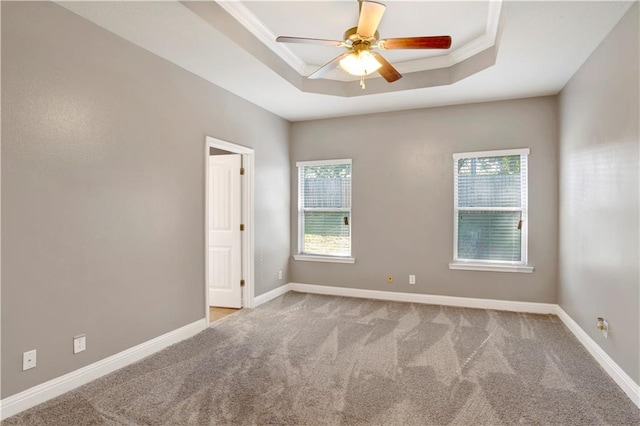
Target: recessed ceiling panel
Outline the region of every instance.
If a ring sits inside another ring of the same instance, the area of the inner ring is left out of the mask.
[[[328,95],[301,90],[250,52],[262,50],[272,52],[266,43],[267,37],[246,37],[246,32],[234,33],[233,28],[243,28],[239,21],[218,3],[197,1],[184,3],[153,1],[149,2],[60,2],[62,6],[131,42],[253,103],[292,121],[399,110],[557,94],[612,29],[633,3],[604,1],[577,2],[561,1],[540,2],[514,1],[488,3],[489,15],[499,22],[499,53],[494,65],[458,81],[438,86],[424,86],[402,90],[381,92],[380,87],[400,87],[408,80],[415,81],[423,72],[408,71],[403,79],[388,85],[380,77],[367,80],[367,90],[360,90],[357,82],[347,82],[340,90],[358,90],[367,96],[342,96]],[[299,77],[301,84],[318,84],[324,87],[341,81],[307,80]],[[388,5],[384,20],[393,15],[393,6],[404,2],[382,0]],[[476,4],[451,1],[455,5],[475,8]],[[286,2],[295,9],[310,2]],[[412,12],[402,18],[408,22],[414,19]],[[350,23],[338,23],[338,31]],[[490,12],[497,7],[501,9],[498,14]],[[468,54],[463,47],[455,51]],[[342,1],[331,6],[342,7]],[[332,37],[323,33],[315,36]],[[297,70],[289,70],[293,76]],[[228,5],[236,2],[222,2]],[[445,24],[450,18],[443,18]],[[249,50],[243,48],[245,42]]]
[[[379,28],[380,38],[446,35],[452,35],[452,47],[448,50],[402,50],[386,51],[385,56],[395,63],[446,55],[484,35],[486,29],[489,10],[489,2],[480,1],[466,2],[420,2],[388,1],[386,10]],[[250,1],[242,3],[270,32],[276,35],[342,40],[346,30],[357,25],[358,19],[358,1],[348,1],[294,2],[270,2]],[[324,64],[341,52],[340,48],[321,46],[288,44],[287,47],[306,64],[316,66]]]

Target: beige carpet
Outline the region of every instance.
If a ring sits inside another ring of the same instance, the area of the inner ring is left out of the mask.
[[[211,329],[133,365],[7,420],[5,425],[160,425],[269,424],[304,425],[442,425],[447,424],[470,425],[558,424],[569,425],[638,425],[640,412],[555,316],[524,314],[289,293],[253,310],[245,309],[216,323]]]

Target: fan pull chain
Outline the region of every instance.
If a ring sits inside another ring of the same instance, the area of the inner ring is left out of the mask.
[[[364,90],[365,90],[366,86],[365,87],[364,76],[361,76],[360,83],[361,89]]]

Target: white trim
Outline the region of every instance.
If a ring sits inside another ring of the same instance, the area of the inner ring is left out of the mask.
[[[287,283],[276,288],[268,292],[255,297],[253,307],[257,307],[274,299],[290,291],[291,291],[291,284]]]
[[[341,287],[325,286],[296,283],[288,283],[286,286],[289,290],[305,293],[395,301],[472,308],[543,314],[555,314],[574,335],[609,375],[615,381],[631,400],[635,404],[640,408],[640,385],[636,383],[558,304],[470,298],[409,293],[357,289]],[[286,292],[283,288],[282,295]]]
[[[233,143],[220,139],[208,136],[206,136],[207,146],[239,154],[254,154],[254,149]],[[209,151],[207,151],[207,156],[209,155]]]
[[[454,160],[470,158],[495,157],[503,156],[526,155],[530,154],[530,148],[524,148],[520,149],[493,150],[473,152],[457,153],[452,154]]]
[[[276,42],[277,36],[258,18],[245,6],[240,1],[225,1],[221,0],[216,2],[228,13],[255,36],[259,40],[301,75],[305,72],[306,63],[284,44]]]
[[[294,259],[298,261],[326,262],[333,263],[354,264],[356,259],[352,257],[322,256],[311,255],[301,254],[296,254],[298,255],[293,255]]]
[[[243,218],[245,218],[245,230],[243,233],[243,268],[245,283],[243,298],[245,308],[253,308],[253,303],[255,291],[254,271],[255,235],[255,222],[254,199],[255,177],[255,156],[252,149],[250,153],[243,153],[245,171],[242,194],[243,200]]]
[[[480,271],[503,272],[532,273],[534,269],[534,266],[524,265],[513,265],[493,263],[462,262],[457,261],[449,263],[449,269],[454,270]]]
[[[349,288],[341,287],[326,286],[297,283],[289,283],[291,290],[306,293],[340,296],[415,303],[472,308],[497,310],[543,314],[555,314],[557,305],[545,303],[512,301],[504,300],[471,298],[413,293],[407,293]]]
[[[496,43],[500,19],[502,4],[502,0],[489,1],[484,34],[444,56],[451,67],[452,66],[481,52],[495,45]]]
[[[454,195],[453,216],[453,262],[449,264],[449,269],[485,271],[504,272],[514,272],[533,273],[533,267],[527,265],[528,261],[528,159],[530,148],[522,148],[518,149],[496,150],[461,153],[453,153],[453,168],[454,180],[453,191]],[[459,227],[459,211],[507,211],[520,212],[521,227],[520,232],[520,261],[516,269],[510,266],[506,267],[501,264],[487,266],[483,261],[460,259],[458,251]],[[458,160],[472,158],[480,158],[506,156],[516,156],[520,156],[521,176],[521,193],[520,207],[507,207],[503,208],[495,207],[460,207],[458,196],[458,182],[459,178],[458,167]]]
[[[206,329],[209,325],[208,320],[203,318],[199,320],[113,355],[84,367],[18,393],[0,401],[0,419],[4,419],[63,394],[98,378],[129,365],[183,340],[187,339]]]
[[[584,346],[600,365],[636,405],[640,408],[640,386],[627,374],[622,369],[565,311],[558,304],[556,313],[568,329],[573,333],[580,343]]]
[[[483,211],[512,212],[521,212],[524,210],[520,207],[457,207],[458,211]]]
[[[0,307],[1,305],[1,287],[2,289],[1,280],[2,275],[1,270],[1,260],[0,263]],[[2,199],[1,194],[1,187],[2,189],[1,180],[2,175],[0,166],[0,201]],[[1,368],[0,369],[0,395],[2,388],[2,379]],[[2,103],[1,100],[2,96],[1,94],[2,92],[0,87],[0,116],[1,118],[1,107]],[[0,231],[0,259],[2,259],[1,252],[1,228]],[[0,403],[0,421],[1,419],[1,415],[2,411],[1,406],[1,400]],[[0,154],[2,150],[1,147],[2,143],[0,137]],[[2,45],[1,40],[1,27],[0,30],[0,46]],[[2,22],[1,15],[1,6],[0,9],[0,23]],[[0,57],[0,70],[2,69],[1,64],[1,54]],[[0,122],[0,135],[2,134],[1,129],[1,119]],[[2,341],[1,334],[0,330],[0,342]],[[0,354],[2,353],[1,348],[1,343],[0,344]],[[1,206],[1,201],[0,204],[0,212],[2,211]],[[0,157],[0,165],[2,164]],[[0,217],[0,219],[0,225],[2,222]],[[1,78],[0,80],[0,85],[1,87]],[[2,316],[0,313],[0,317]],[[0,366],[1,367],[1,361]]]
[[[245,281],[243,292],[242,306],[246,308],[252,308],[254,299],[254,261],[255,229],[254,196],[255,178],[254,174],[255,166],[255,153],[254,149],[219,139],[207,136],[205,143],[205,219],[204,227],[205,235],[205,278],[204,282],[206,318],[209,322],[209,295],[207,279],[209,269],[207,252],[208,248],[208,224],[209,174],[209,151],[211,147],[242,155],[245,173],[241,183],[242,187],[242,218],[246,229],[242,233],[242,277]]]
[[[452,258],[457,260],[458,254],[458,243],[459,225],[458,221],[459,211],[457,207],[459,203],[458,190],[459,179],[458,170],[458,164],[456,159],[454,157],[453,164],[453,198],[454,196],[453,211],[453,251]]]
[[[300,161],[296,162],[296,167],[311,166],[339,165],[347,164],[352,165],[352,159],[331,159],[329,160],[320,160],[304,161]]]
[[[353,176],[352,159],[338,159],[320,160],[300,161],[296,162],[297,174],[297,198],[298,204],[297,209],[298,217],[298,233],[297,238],[298,244],[297,248],[298,254],[294,255],[295,260],[322,262],[345,263],[355,263],[355,259],[350,256],[343,257],[327,255],[311,255],[305,252],[304,242],[305,230],[305,218],[304,213],[307,211],[338,211],[348,213],[352,220],[348,223],[350,241],[352,240],[351,223],[353,218],[351,213],[353,203],[352,196],[353,192],[351,188],[353,180]],[[327,166],[330,165],[349,165],[351,170],[350,195],[350,207],[338,209],[330,208],[326,209],[322,208],[312,208],[310,209],[304,208],[304,193],[302,185],[301,187],[302,174],[305,167],[322,166]],[[349,255],[353,255],[350,249]]]
[[[472,308],[501,310],[542,314],[556,314],[565,325],[636,405],[640,408],[640,387],[617,364],[560,306],[553,304],[458,297],[355,289],[340,287],[322,286],[297,283],[288,283],[255,298],[252,305],[256,307],[291,291],[306,293],[419,303]],[[209,321],[204,318],[70,373],[31,388],[0,401],[0,421],[76,388],[116,370],[122,368],[169,346],[193,336],[209,327]]]
[[[489,4],[486,17],[484,33],[471,41],[446,54],[434,57],[405,61],[393,65],[401,72],[405,73],[450,67],[487,49],[496,45],[502,7],[502,0],[491,0]],[[301,75],[306,75],[311,69],[316,70],[318,65],[305,63],[296,53],[285,45],[276,41],[276,36],[261,20],[239,1],[231,1],[217,0],[218,4],[228,13],[271,50]],[[339,74],[328,78],[342,81],[351,80],[350,76]]]
[[[308,207],[304,209],[304,211],[309,212],[317,211],[322,212],[345,212],[350,213],[351,209],[349,208],[334,208],[316,207],[312,208]]]
[[[529,149],[527,149],[526,154],[522,154],[520,166],[521,172],[520,174],[521,178],[521,207],[522,209],[520,213],[521,226],[520,230],[521,242],[521,262],[526,265],[528,262],[528,223],[529,221],[528,216],[529,206],[528,202],[529,158],[528,160],[529,153]]]

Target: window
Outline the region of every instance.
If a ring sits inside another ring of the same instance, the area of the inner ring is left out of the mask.
[[[533,268],[527,266],[527,251],[528,183],[527,162],[529,149],[509,150],[454,154],[454,260],[450,265],[450,269],[463,269],[526,272],[532,272]]]
[[[297,260],[328,261],[347,263],[354,263],[351,253],[351,159],[337,160],[313,161],[298,162],[298,217],[299,237],[298,241],[299,255],[293,256]]]

